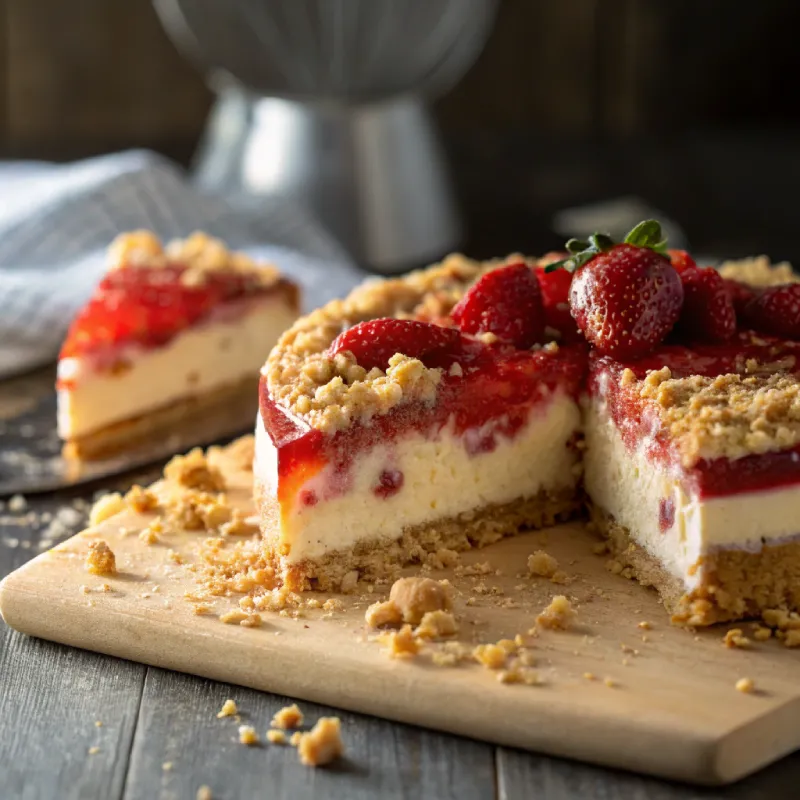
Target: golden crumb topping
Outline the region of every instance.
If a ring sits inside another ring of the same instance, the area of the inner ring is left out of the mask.
[[[684,467],[692,467],[698,460],[724,457],[731,459],[792,447],[800,442],[800,378],[788,373],[740,375],[728,374],[715,377],[694,376],[674,379],[667,367],[650,373],[638,386],[639,396],[652,402],[676,445]]]
[[[274,266],[256,262],[249,256],[240,252],[230,251],[222,241],[201,232],[195,232],[185,239],[170,241],[165,247],[151,231],[139,230],[119,235],[108,249],[108,262],[110,270],[138,267],[162,268],[170,264],[179,264],[187,268],[181,275],[181,282],[188,286],[198,286],[204,284],[211,273],[223,271],[236,273],[250,278],[263,287],[271,286],[279,280],[280,274]]]
[[[86,560],[86,568],[89,573],[97,575],[115,575],[117,571],[116,566],[116,560],[113,552],[104,540],[99,540],[90,544]]]
[[[793,272],[791,265],[787,262],[772,264],[768,256],[762,255],[744,259],[724,261],[719,267],[719,271],[724,278],[734,280],[757,287],[762,287],[799,282],[800,278]]]
[[[382,317],[413,318],[432,321],[446,316],[468,288],[485,272],[509,262],[523,260],[518,254],[496,262],[475,262],[461,255],[450,255],[442,263],[399,279],[367,282],[352,292],[346,299],[333,301],[296,322],[281,338],[262,369],[272,399],[307,421],[314,428],[331,433],[345,428],[355,421],[366,421],[401,404],[412,402],[433,403],[442,377],[442,370],[428,368],[418,360],[399,353],[392,358],[386,371],[374,367],[368,373],[347,350],[331,357],[327,351],[334,339],[345,330],[361,322]]]
[[[307,766],[323,766],[340,757],[345,752],[341,736],[341,726],[339,718],[333,717],[321,717],[310,731],[299,736],[296,744],[301,763]]]

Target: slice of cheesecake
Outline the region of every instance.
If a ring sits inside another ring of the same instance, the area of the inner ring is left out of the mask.
[[[534,329],[513,328],[511,342],[483,330],[467,334],[453,325],[454,306],[475,282],[502,264],[481,264],[453,256],[440,265],[402,279],[370,284],[298,321],[280,340],[263,369],[257,426],[254,480],[265,545],[290,588],[339,588],[347,576],[374,577],[438,550],[484,545],[525,528],[545,527],[570,516],[580,507],[579,410],[577,399],[585,368],[585,346],[529,343]],[[530,266],[511,265],[510,280],[526,281]],[[477,324],[502,325],[497,319]]]
[[[102,456],[150,437],[167,435],[171,426],[190,417],[201,423],[205,415],[240,406],[242,415],[255,412],[259,367],[281,333],[298,317],[298,289],[271,266],[258,264],[244,254],[231,252],[221,242],[200,233],[164,246],[149,232],[138,232],[122,235],[110,246],[110,269],[70,327],[57,364],[58,428],[66,456],[85,459]]]
[[[585,485],[595,523],[607,537],[619,569],[658,589],[675,622],[697,625],[757,616],[772,608],[800,609],[800,343],[743,330],[726,344],[663,345],[638,362],[624,363],[592,355],[585,404]],[[782,266],[777,280],[765,259],[725,265],[722,274],[746,287],[785,284],[792,276]]]

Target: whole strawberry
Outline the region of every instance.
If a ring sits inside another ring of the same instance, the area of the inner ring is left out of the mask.
[[[419,321],[388,318],[380,318],[357,324],[336,337],[330,346],[328,351],[331,356],[343,351],[352,351],[358,364],[369,371],[374,367],[386,370],[390,358],[398,353],[425,361],[426,357],[459,347],[462,336],[457,330]]]
[[[668,249],[667,254],[673,267],[674,267],[679,274],[683,273],[685,270],[698,267],[694,259],[686,250],[676,249]]]
[[[569,290],[573,274],[566,270],[555,270],[548,273],[545,265],[536,267],[536,273],[541,290],[544,316],[546,327],[558,333],[561,341],[566,342],[574,342],[582,340],[582,336],[570,312],[569,301]]]
[[[800,283],[779,285],[767,288],[751,300],[745,310],[745,321],[747,325],[757,331],[789,339],[800,339]]]
[[[461,331],[472,335],[491,333],[521,349],[527,349],[543,339],[545,325],[540,286],[534,271],[525,263],[516,263],[492,270],[481,277],[468,291],[453,309],[451,315]]]
[[[755,298],[758,293],[755,287],[732,279],[724,279],[724,284],[735,309],[737,317],[746,317],[746,309],[750,302]]]
[[[680,275],[684,297],[682,309],[676,329],[680,336],[691,341],[724,342],[732,337],[736,329],[736,315],[733,302],[722,277],[714,268],[700,268],[695,266],[686,268]]]
[[[585,338],[602,354],[621,359],[636,359],[645,355],[662,342],[678,320],[683,300],[683,289],[679,275],[664,253],[666,246],[659,223],[651,220],[640,223],[632,230],[621,244],[616,244],[607,236],[598,233],[590,237],[588,242],[571,241],[566,245],[572,255],[565,265],[576,267],[570,286],[570,310]]]

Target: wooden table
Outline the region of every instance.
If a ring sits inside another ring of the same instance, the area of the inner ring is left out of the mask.
[[[247,721],[263,730],[274,712],[290,701],[286,698],[132,663],[27,637],[0,624],[0,799],[5,800],[78,800],[155,800],[194,800],[199,786],[211,787],[214,798],[319,798],[353,800],[360,798],[531,798],[590,800],[670,800],[689,797],[740,800],[796,798],[800,792],[800,752],[733,787],[704,790],[509,749],[301,702],[310,719],[329,713],[341,717],[348,756],[333,768],[317,770],[300,765],[294,747],[244,747],[214,715],[226,698],[234,698]],[[29,497],[26,511],[16,515],[0,509],[0,578],[36,554],[41,540],[65,538],[81,529],[95,490],[129,486],[133,476],[78,490]],[[42,374],[1,384],[0,414],[17,409],[51,387],[51,375]],[[57,532],[46,516],[68,508],[60,517],[68,522]],[[158,467],[148,475],[136,474],[138,482],[158,475]],[[32,513],[38,521],[24,522]]]

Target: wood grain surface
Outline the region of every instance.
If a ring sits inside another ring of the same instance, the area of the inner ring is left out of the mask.
[[[486,560],[503,574],[486,579],[495,593],[516,599],[512,609],[485,594],[475,606],[465,606],[476,580],[452,576],[465,642],[491,642],[527,631],[536,613],[554,594],[565,590],[579,607],[579,623],[567,633],[543,632],[531,644],[545,685],[536,688],[499,684],[496,674],[475,665],[451,670],[433,667],[424,655],[412,663],[391,659],[364,633],[363,608],[379,595],[341,598],[346,608],[329,619],[311,610],[300,620],[267,613],[264,626],[256,630],[221,624],[216,616],[236,607],[236,598],[216,599],[213,615],[196,617],[183,595],[196,587],[192,573],[170,560],[168,551],[180,553],[188,565],[197,558],[198,534],[173,531],[156,547],[123,532],[142,528],[147,519],[127,511],[47,552],[5,580],[0,589],[0,609],[8,624],[27,633],[134,660],[476,738],[699,783],[721,783],[735,780],[795,749],[800,743],[800,687],[797,682],[799,655],[770,640],[746,651],[723,648],[719,629],[696,634],[670,626],[653,593],[610,574],[579,524],[550,531],[547,549],[567,567],[573,580],[564,590],[540,579],[518,590],[520,565],[541,545],[541,534],[526,534],[464,556],[465,564]],[[105,539],[116,553],[119,575],[101,580],[85,573],[84,561],[90,540]],[[235,470],[223,459],[230,501],[249,511],[249,473]],[[749,695],[735,691],[734,684],[742,676],[752,677],[760,691]],[[96,588],[106,579],[113,591],[81,594],[80,584]],[[637,624],[644,619],[653,625],[645,635]],[[586,680],[589,671],[599,680]]]

